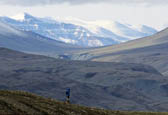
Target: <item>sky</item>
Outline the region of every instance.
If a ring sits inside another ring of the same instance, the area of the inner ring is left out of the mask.
[[[63,18],[72,17],[82,19],[88,21],[104,20],[117,21],[134,25],[137,25],[142,24],[151,26],[159,30],[163,29],[168,26],[168,18],[167,14],[168,8],[168,0],[0,0],[0,15],[3,16],[13,16],[19,13],[27,12],[28,13],[34,16],[41,17],[48,17],[59,18],[57,17]]]

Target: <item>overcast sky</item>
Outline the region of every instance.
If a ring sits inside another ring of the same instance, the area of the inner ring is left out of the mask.
[[[19,13],[26,12],[38,17],[62,17],[60,18],[71,17],[79,18],[81,19],[90,21],[99,20],[108,20],[119,21],[135,25],[136,24],[145,24],[154,27],[158,29],[162,29],[168,25],[168,18],[167,14],[168,8],[168,0],[0,0],[0,15],[2,16],[6,15],[7,16],[11,16]]]

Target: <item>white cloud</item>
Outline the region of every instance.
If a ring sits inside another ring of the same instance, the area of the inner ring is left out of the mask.
[[[63,3],[67,3],[75,5],[78,4],[88,4],[93,3],[91,4],[104,3],[120,4],[139,4],[152,5],[167,4],[168,2],[168,0],[0,0],[0,3],[3,4],[12,5],[25,6],[29,6],[44,5],[58,4]]]

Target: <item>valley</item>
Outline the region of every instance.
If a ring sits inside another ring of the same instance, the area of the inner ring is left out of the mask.
[[[78,61],[73,61],[56,59],[38,55],[27,54],[11,50],[4,48],[0,48],[0,85],[0,89],[9,90],[18,90],[31,92],[40,95],[47,97],[51,97],[62,101],[65,100],[65,88],[70,87],[72,91],[72,96],[71,100],[73,104],[79,104],[92,107],[99,107],[107,109],[117,110],[138,111],[167,111],[167,86],[168,80],[166,76],[164,76],[155,69],[153,67],[145,65],[132,63],[119,63],[114,62],[110,63],[102,62]]]
[[[34,17],[28,14],[23,14],[23,20],[16,20],[6,17],[0,17],[0,86],[0,90],[25,91],[49,98],[53,98],[61,101],[65,101],[65,88],[71,88],[72,92],[71,102],[74,104],[79,104],[84,106],[101,108],[105,109],[127,111],[144,111],[163,112],[168,111],[168,89],[168,77],[167,79],[168,71],[167,60],[168,28],[157,33],[151,27],[143,26],[143,32],[141,34],[146,31],[149,34],[142,35],[143,38],[137,39],[137,30],[128,30],[128,27],[116,22],[113,26],[120,27],[124,30],[122,36],[113,33],[109,26],[109,28],[101,27],[99,33],[90,32],[90,28],[87,28],[87,23],[77,25],[61,22],[57,22],[54,20]],[[123,37],[131,32],[131,36],[135,33],[134,39]],[[51,37],[51,33],[46,34],[46,30],[50,29],[55,33]],[[78,29],[79,36],[74,36]],[[79,40],[76,44],[73,40]]]

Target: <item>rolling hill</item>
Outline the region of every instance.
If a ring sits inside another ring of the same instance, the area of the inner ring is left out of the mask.
[[[115,110],[144,111],[168,111],[168,101],[168,89],[167,91],[168,83],[168,78],[159,73],[158,71],[150,66],[140,64],[128,63],[118,63],[114,62],[110,63],[101,62],[79,61],[74,61],[62,60],[36,55],[27,54],[11,50],[4,48],[0,48],[0,89],[11,90],[19,90],[31,92],[39,95],[47,97],[51,97],[60,100],[65,100],[65,90],[68,86],[72,90],[71,95],[71,100],[73,104],[79,104],[94,107],[98,107]]]
[[[168,113],[141,112],[131,112],[113,111],[95,108],[91,108],[77,105],[66,104],[66,103],[54,100],[55,99],[48,98],[44,98],[40,96],[37,96],[37,95],[25,92],[15,91],[9,91],[1,90],[0,93],[0,114],[15,114],[20,115],[27,114],[32,115],[36,114],[44,115],[42,114],[49,115],[54,115],[52,114],[59,115],[148,115],[167,115]]]
[[[137,63],[146,64],[150,65],[154,67],[158,70],[163,74],[166,75],[168,75],[168,63],[167,59],[168,53],[167,54],[168,46],[168,29],[166,29],[154,35],[147,37],[131,41],[117,45],[107,47],[99,48],[80,53],[78,56],[82,59],[86,58],[87,59],[95,61],[116,62],[120,62]]]

